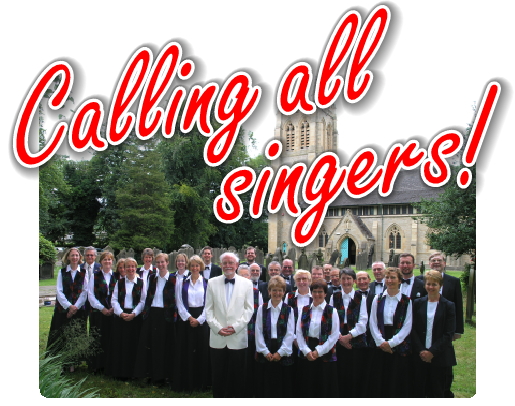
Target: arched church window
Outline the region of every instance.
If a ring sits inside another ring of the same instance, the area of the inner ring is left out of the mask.
[[[295,144],[295,132],[294,127],[292,123],[288,123],[286,127],[286,151],[290,151],[294,150]]]
[[[390,231],[389,236],[389,249],[401,249],[401,243],[402,237],[400,231],[397,226],[393,226]]]
[[[329,236],[325,230],[324,228],[320,233],[319,236],[319,247],[322,248],[326,246],[328,242],[328,238]]]
[[[308,122],[305,120],[301,123],[300,130],[300,149],[305,149],[309,147],[310,143],[310,137],[309,126]]]

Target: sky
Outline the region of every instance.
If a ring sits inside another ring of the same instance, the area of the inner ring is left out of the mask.
[[[1,66],[4,90],[0,108],[3,139],[2,160],[4,207],[10,210],[4,221],[2,241],[6,251],[18,253],[15,264],[8,262],[7,266],[20,265],[32,274],[37,266],[38,186],[37,169],[22,168],[13,155],[14,124],[22,103],[37,76],[53,61],[64,60],[72,66],[75,76],[73,95],[76,109],[83,100],[95,97],[103,101],[106,113],[120,74],[133,52],[141,46],[148,46],[156,56],[164,45],[173,40],[181,44],[185,56],[195,61],[196,71],[189,84],[223,83],[233,72],[244,70],[264,91],[258,107],[243,127],[254,132],[260,150],[273,137],[276,111],[275,96],[282,76],[292,64],[302,61],[310,64],[316,73],[327,42],[336,23],[350,9],[358,10],[363,20],[379,4],[388,5],[392,14],[390,26],[382,45],[369,67],[375,76],[369,92],[359,103],[351,105],[340,98],[337,102],[339,153],[346,164],[360,148],[373,147],[381,159],[390,144],[416,139],[425,147],[433,136],[447,129],[464,130],[473,117],[473,106],[478,103],[488,82],[495,80],[501,84],[502,92],[477,162],[478,190],[478,259],[481,268],[499,272],[509,259],[499,253],[508,253],[511,239],[500,239],[512,229],[512,219],[500,230],[497,214],[509,215],[509,203],[500,201],[499,196],[510,196],[505,184],[509,185],[512,141],[508,134],[508,118],[513,116],[514,59],[512,55],[513,24],[508,3],[494,0],[488,2],[440,1],[425,2],[395,1],[382,3],[370,1],[263,2],[201,1],[185,3],[148,1],[105,2],[94,0],[75,4],[52,1],[18,2],[3,7],[6,22],[1,26],[4,59]],[[476,403],[492,395],[491,374],[499,370],[500,349],[485,344],[487,335],[480,331],[478,338],[479,353],[489,353],[478,357]],[[23,313],[29,321],[19,344],[28,348],[24,355],[34,379],[37,374],[37,315],[35,304],[5,317],[9,326]],[[500,322],[497,316],[478,308],[478,323],[486,330],[485,320]],[[509,388],[508,376],[500,374],[496,379],[496,397]],[[21,395],[39,401],[35,380],[31,380]],[[480,298],[489,291],[481,283],[492,284],[480,277],[477,285]],[[19,290],[13,289],[3,299],[11,304]],[[36,278],[26,283],[34,297],[37,289]],[[69,150],[66,139],[60,152],[81,160]],[[9,390],[24,384],[18,379]],[[4,348],[10,335],[1,338]],[[22,376],[16,365],[14,376]],[[488,323],[489,332],[496,328]]]

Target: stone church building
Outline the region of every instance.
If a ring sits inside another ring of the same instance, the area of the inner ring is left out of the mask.
[[[381,197],[376,190],[361,199],[353,199],[343,191],[331,204],[318,236],[305,250],[308,255],[321,249],[326,261],[334,250],[338,250],[342,261],[348,257],[351,264],[356,264],[357,254],[367,253],[373,261],[380,260],[387,262],[392,248],[396,254],[405,252],[413,254],[418,265],[422,260],[426,265],[429,257],[434,251],[427,243],[425,238],[427,227],[417,219],[417,210],[412,206],[422,198],[427,199],[436,197],[443,192],[442,188],[431,188],[424,184],[418,170],[400,171],[391,194],[386,197]],[[282,165],[292,165],[298,162],[303,162],[309,167],[316,157],[327,150],[337,153],[338,137],[336,108],[332,106],[327,109],[318,109],[315,113],[308,115],[298,112],[291,116],[277,115],[274,137],[282,142],[283,151],[280,157],[271,162],[275,172]],[[268,242],[268,252],[274,253],[278,247],[285,253],[294,246],[290,238],[291,228],[295,218],[290,217],[283,206],[279,212],[269,215]],[[449,257],[447,261],[448,269],[461,268],[468,257],[456,260]],[[298,258],[301,250],[295,246]],[[302,199],[299,195],[299,205],[303,206]]]

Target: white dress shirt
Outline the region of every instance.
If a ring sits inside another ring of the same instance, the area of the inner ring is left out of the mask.
[[[139,303],[135,304],[134,305],[133,300],[132,293],[134,285],[138,282],[137,273],[132,281],[126,276],[118,281],[115,287],[111,300],[111,304],[114,310],[115,315],[119,316],[123,313],[123,309],[133,309],[132,312],[137,316],[141,313],[144,307],[146,298],[146,282],[143,278],[143,285],[142,289]],[[124,302],[123,304],[120,304],[118,300],[118,289],[120,283],[125,283],[125,288],[126,292]]]
[[[366,304],[366,296],[363,296],[361,302],[360,307],[359,318],[354,328],[349,332],[352,337],[356,337],[366,332],[366,327],[368,320],[368,314]],[[344,306],[344,323],[347,324],[347,311],[349,304],[354,298],[357,291],[353,290],[347,294],[342,289],[342,298]],[[333,307],[333,296],[331,296],[329,304]]]
[[[411,293],[413,286],[415,278],[413,275],[412,277],[407,279],[411,280],[411,281],[409,285],[406,283],[401,283],[401,293],[405,294],[406,296],[411,298]]]
[[[292,355],[292,345],[294,337],[294,328],[295,324],[293,310],[289,308],[289,314],[288,318],[287,331],[281,346],[277,352],[278,352],[281,357]],[[256,351],[266,356],[270,352],[267,347],[264,338],[263,330],[262,307],[261,305],[257,312],[255,331]],[[267,307],[271,313],[270,312],[271,322],[271,339],[277,339],[277,323],[280,313],[282,305],[281,301],[277,307],[273,307],[270,299]]]
[[[200,307],[205,306],[204,299],[204,287],[203,278],[200,274],[195,284],[190,278],[190,281],[188,291],[188,307]],[[177,285],[176,292],[176,299],[179,315],[183,321],[187,321],[191,315],[186,309],[183,302],[182,293],[182,287],[184,282],[181,281],[175,285]],[[205,308],[201,315],[197,319],[198,323],[202,325],[206,320],[205,313]]]
[[[95,296],[94,291],[94,274],[92,274],[89,281],[88,288],[88,300],[92,307],[101,311],[105,308]],[[112,275],[112,270],[107,273],[101,271],[107,285],[107,289],[109,289],[109,286]]]
[[[376,282],[375,288],[375,292],[371,292],[371,294],[377,295],[383,293],[385,286],[384,280],[383,278],[383,282],[378,282],[376,279],[375,283]],[[377,285],[377,283],[381,283],[383,285]]]
[[[388,342],[391,348],[393,348],[401,344],[411,331],[412,325],[412,304],[410,299],[408,306],[403,326],[398,334],[394,335]],[[393,320],[396,308],[402,296],[401,292],[394,296],[389,296],[385,290],[386,300],[385,298],[384,317],[384,326],[393,325]],[[369,323],[370,331],[378,348],[382,343],[386,341],[379,330],[377,320],[377,298],[375,298],[372,305]]]
[[[303,295],[304,294],[299,294],[298,288],[294,293],[294,297],[297,297],[297,306],[299,317],[302,312],[303,307],[310,305],[310,299],[312,296],[310,290],[308,290],[308,293]],[[284,303],[288,304],[288,294],[285,295]],[[295,324],[294,333],[294,339],[296,339],[296,326]]]
[[[151,307],[157,307],[164,308],[163,294],[163,290],[165,285],[168,280],[170,274],[167,271],[164,277],[161,277],[159,272],[157,272],[156,276],[157,280],[156,289],[154,297],[152,302]],[[150,284],[147,287],[147,296],[148,294],[148,287]]]
[[[224,276],[224,280],[225,288],[226,302],[228,307],[229,306],[232,295],[234,288],[234,284],[232,283],[225,283],[225,279],[229,279]],[[236,282],[237,281],[233,282],[236,283]],[[234,280],[234,277],[233,278]]]
[[[146,281],[148,280],[148,278],[150,271],[154,270],[154,269],[151,263],[149,270],[144,268],[143,266],[141,269],[142,274],[141,278]],[[156,267],[155,271],[158,272],[157,268]],[[139,277],[139,276],[137,273],[136,275]]]
[[[427,321],[426,336],[426,340],[425,344],[427,349],[431,348],[432,342],[432,333],[435,314],[438,304],[438,302],[430,302],[428,299],[427,314]]]
[[[204,278],[208,279],[210,278],[211,268],[211,263],[207,264],[205,264],[205,269],[203,273],[204,274]]]
[[[336,309],[333,308],[332,323],[332,328],[331,333],[325,343],[321,345],[317,345],[315,349],[316,349],[320,357],[329,352],[335,345],[339,337],[339,318]],[[311,305],[311,319],[308,333],[308,337],[319,338],[321,329],[321,320],[326,304],[325,300],[318,306]],[[305,356],[311,351],[303,337],[301,326],[301,314],[300,312],[297,322],[296,329],[298,333],[296,336],[299,349],[302,351]]]
[[[73,304],[67,300],[64,294],[62,280],[62,275],[60,270],[57,278],[56,297],[59,302],[64,309],[67,309]],[[81,293],[75,304],[76,307],[78,308],[82,307],[85,303],[87,299],[88,295],[88,280],[85,276]],[[77,272],[80,268],[79,267],[75,270],[71,269],[70,265],[67,265],[66,272],[71,272],[72,281],[74,280]]]

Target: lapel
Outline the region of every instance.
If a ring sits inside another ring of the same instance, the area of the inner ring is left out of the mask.
[[[443,296],[442,294],[441,296],[437,305],[437,306],[433,323],[433,334],[437,325],[438,326],[439,325],[438,321],[443,317],[444,309],[445,307],[442,302]]]
[[[445,273],[444,272],[443,281],[443,286],[441,296],[444,296],[445,298],[449,297],[449,293],[452,289],[451,288],[451,284],[449,276]]]

